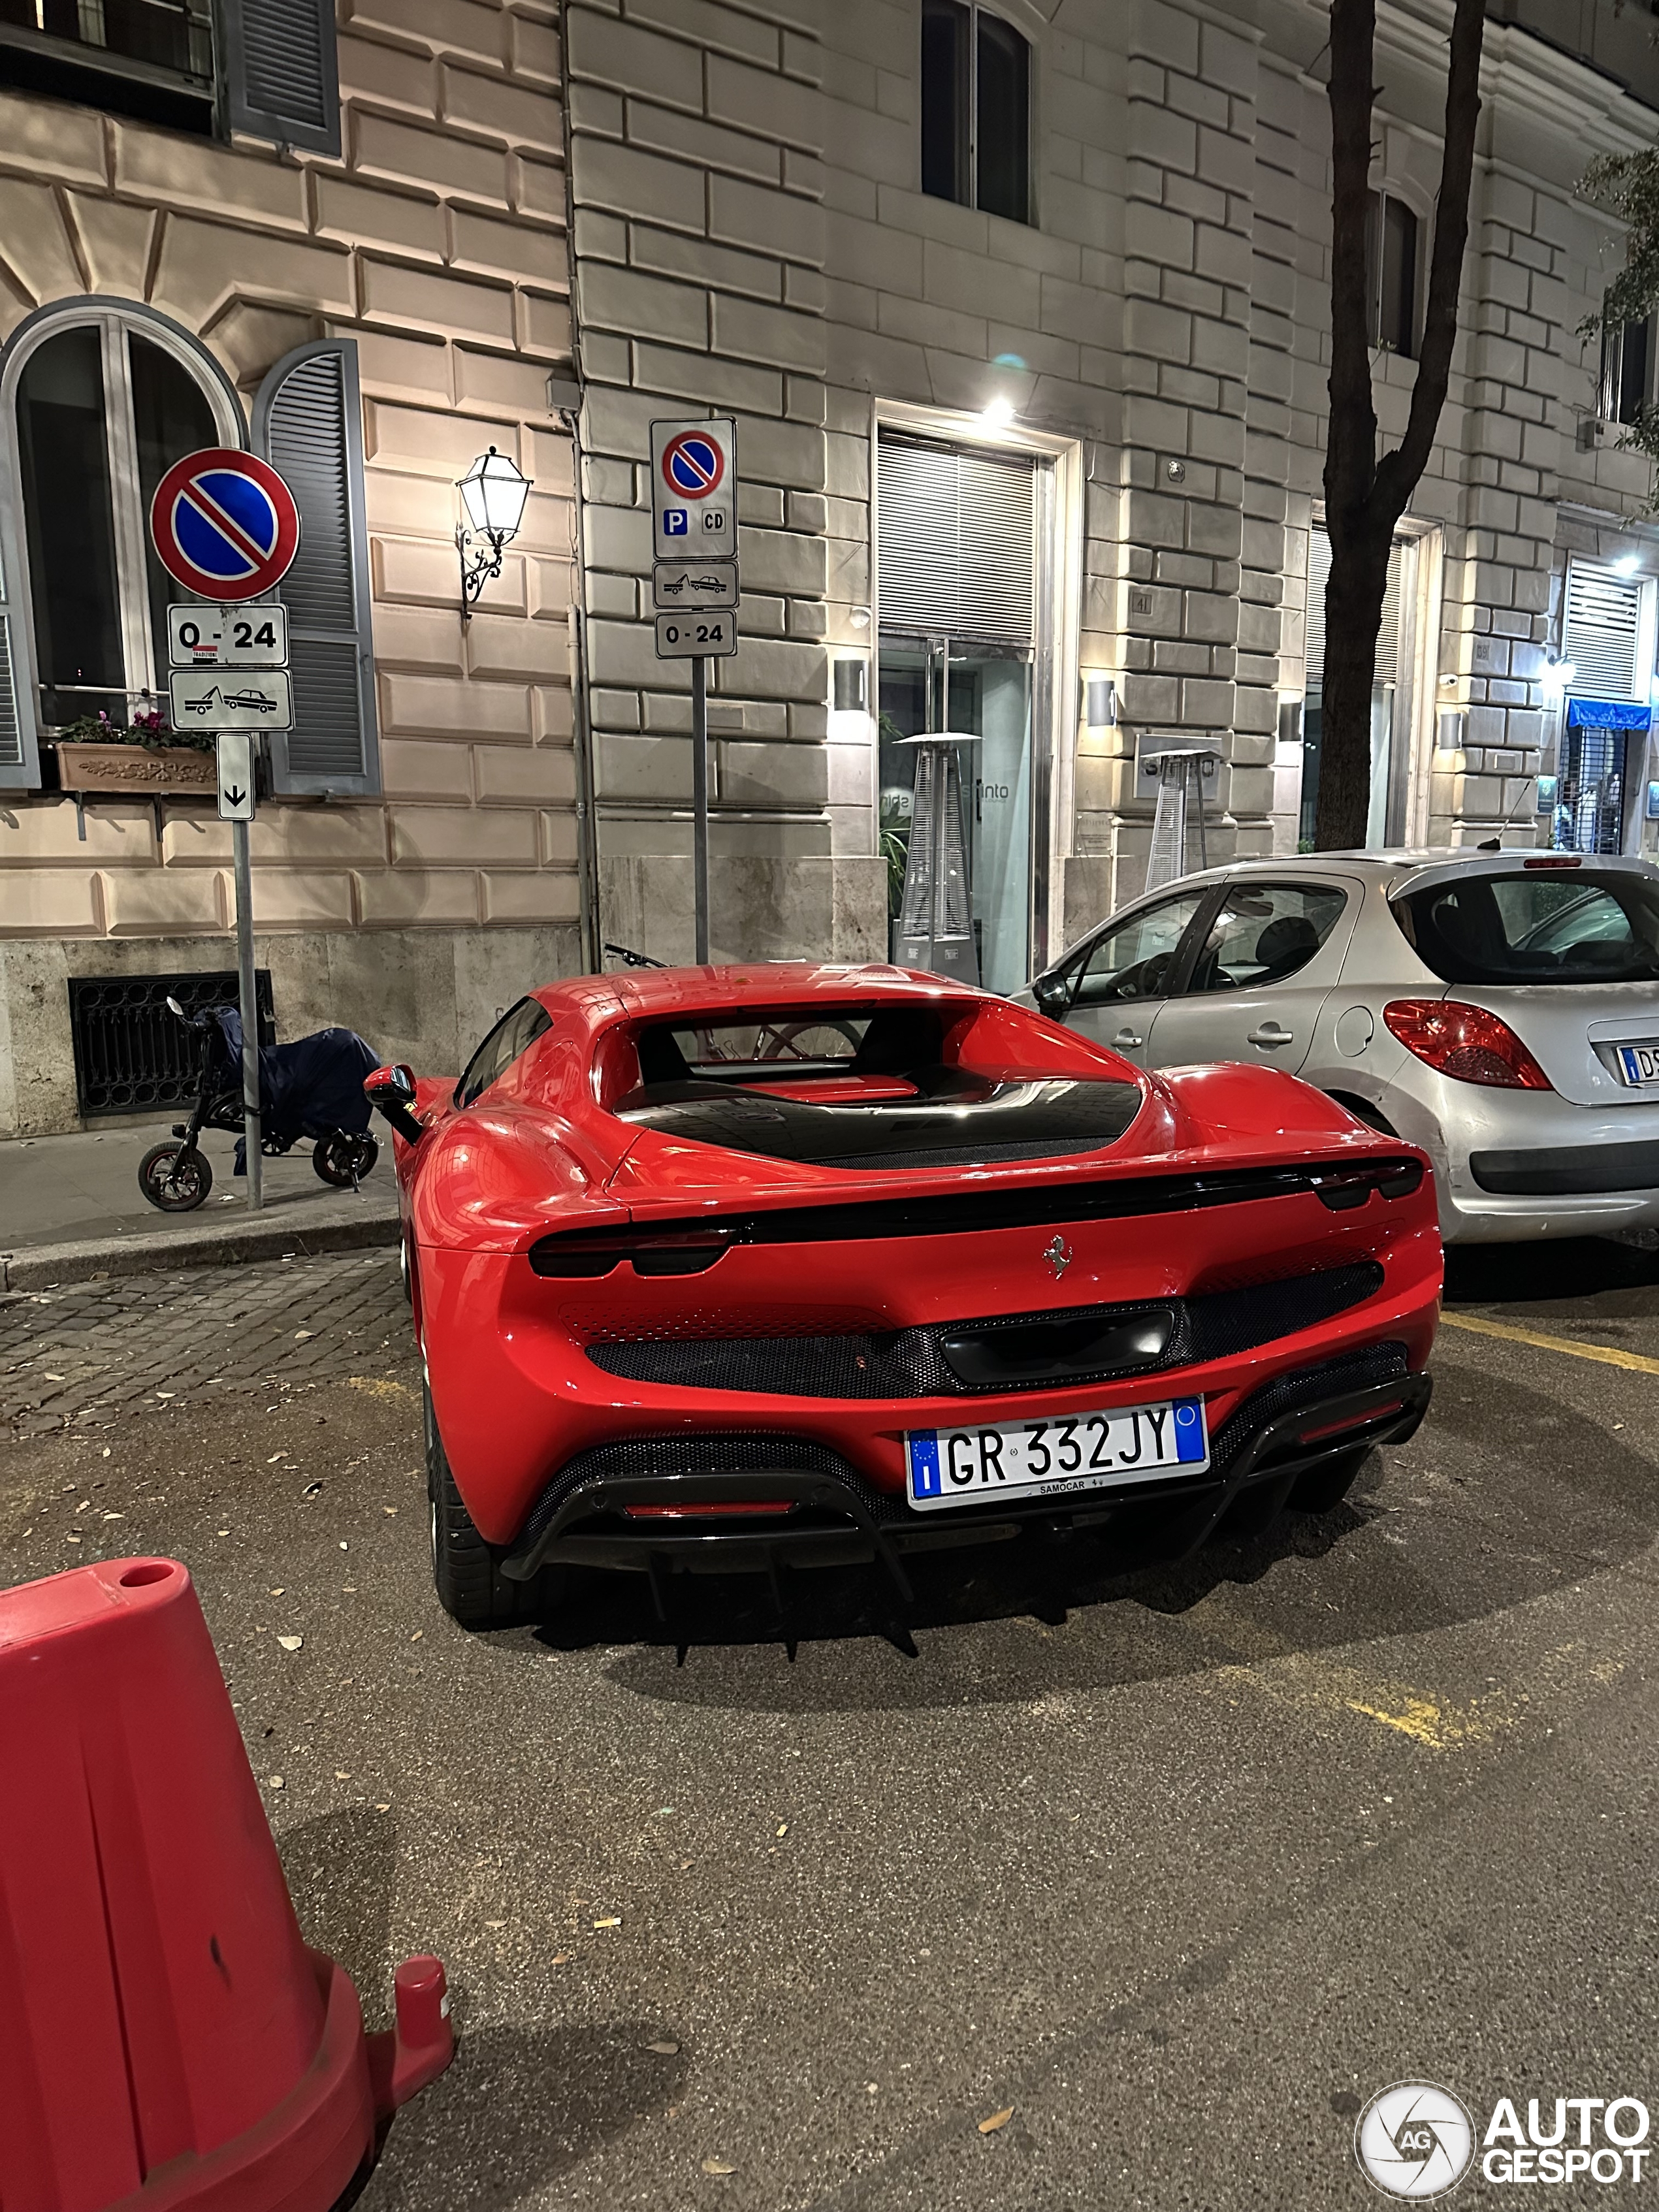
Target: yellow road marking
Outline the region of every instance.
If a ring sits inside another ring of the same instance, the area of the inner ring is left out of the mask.
[[[1628,1370],[1659,1375],[1659,1360],[1609,1346],[1569,1340],[1476,1316],[1442,1312],[1442,1324]]]

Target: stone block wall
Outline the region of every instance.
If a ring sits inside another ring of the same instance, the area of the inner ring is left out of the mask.
[[[738,653],[711,664],[711,926],[716,956],[799,952],[866,957],[885,950],[873,836],[837,836],[846,787],[829,738],[828,612],[831,494],[826,437],[822,52],[813,7],[726,8],[712,0],[579,0],[568,10],[576,311],[586,398],[583,417],[587,645],[598,821],[602,933],[671,960],[691,951],[690,665],[656,659],[651,623],[650,422],[731,412],[737,418],[742,587]]]

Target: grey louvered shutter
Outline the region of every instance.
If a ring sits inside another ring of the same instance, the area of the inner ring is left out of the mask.
[[[24,632],[26,613],[15,587],[20,571],[14,528],[21,536],[21,520],[0,481],[0,789],[37,789],[40,784],[38,733],[28,640]]]
[[[879,447],[879,621],[888,629],[1029,645],[1033,638],[1036,529],[1035,463],[1021,456],[994,455],[974,449],[951,450],[884,437]]]
[[[1380,624],[1374,660],[1373,685],[1397,685],[1403,581],[1403,548],[1396,540],[1389,556]]]
[[[255,446],[287,481],[297,501],[301,526],[298,553],[278,592],[289,611],[294,710],[293,732],[273,740],[273,788],[282,793],[374,794],[380,788],[369,567],[364,501],[362,410],[356,341],[334,339],[301,346],[280,360],[261,385],[254,411]]]
[[[1569,568],[1562,656],[1575,668],[1570,689],[1577,696],[1605,701],[1646,702],[1648,678],[1639,665],[1644,586],[1638,579],[1623,577],[1607,568],[1574,561]]]
[[[219,0],[224,51],[222,69],[225,118],[232,130],[276,143],[337,155],[342,151],[334,0]]]

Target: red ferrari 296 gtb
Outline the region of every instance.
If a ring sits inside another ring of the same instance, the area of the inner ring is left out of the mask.
[[[1425,1155],[1363,1127],[1323,1095],[1274,1070],[1224,1065],[1150,1074],[1039,1015],[941,979],[886,967],[776,963],[584,977],[526,997],[488,1035],[458,1084],[382,1069],[367,1087],[397,1133],[408,1283],[424,1366],[434,1575],[443,1604],[473,1627],[546,1614],[565,1565],[644,1570],[659,1595],[667,1572],[877,1561],[906,1594],[908,1552],[1002,1540],[1030,1527],[1093,1529],[1128,1561],[1186,1553],[1216,1530],[1335,1504],[1370,1445],[1403,1440],[1423,1417],[1442,1273],[1434,1196]]]

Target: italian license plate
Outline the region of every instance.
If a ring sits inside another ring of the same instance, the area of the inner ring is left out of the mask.
[[[1054,1496],[1134,1483],[1153,1477],[1200,1473],[1209,1463],[1209,1446],[1203,1401],[1191,1398],[1159,1404],[1088,1413],[1057,1413],[1008,1425],[908,1431],[905,1438],[908,1500],[923,1510],[986,1503],[998,1498]]]
[[[1627,1086],[1659,1089],[1659,1045],[1653,1044],[1620,1045],[1616,1051],[1624,1082]]]

